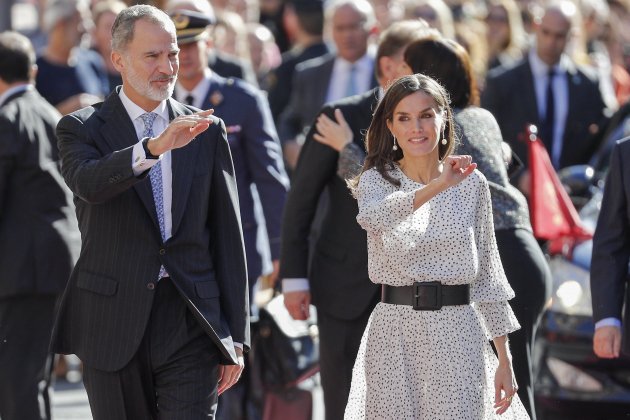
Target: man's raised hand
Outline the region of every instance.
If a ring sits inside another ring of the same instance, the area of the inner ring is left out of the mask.
[[[172,120],[162,134],[155,138],[150,139],[147,146],[151,154],[158,156],[168,151],[186,146],[198,135],[205,131],[213,123],[210,117],[214,112],[213,108],[208,110],[202,111],[189,115],[182,115]]]

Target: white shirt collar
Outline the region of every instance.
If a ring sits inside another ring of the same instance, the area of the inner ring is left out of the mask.
[[[33,85],[32,85],[28,83],[24,83],[13,87],[8,89],[1,95],[0,96],[0,106],[4,105],[7,99],[17,93],[24,91],[33,89]]]
[[[529,60],[532,73],[535,77],[547,77],[550,67],[550,66],[543,62],[537,54],[536,52],[536,48],[535,46],[530,49],[529,54]],[[555,73],[562,75],[567,72],[568,67],[567,63],[568,57],[563,54],[560,59],[560,61],[553,66]]]
[[[146,111],[136,104],[124,93],[124,85],[120,90],[119,97],[131,120],[134,121],[142,115],[146,113]],[[160,102],[156,108],[150,111],[155,113],[165,121],[166,121],[168,124],[169,120],[168,108],[165,100]]]
[[[366,70],[369,72],[372,70],[373,57],[367,53],[356,61],[352,63],[337,55],[336,62],[341,65],[344,70],[348,70],[354,65],[357,69]]]

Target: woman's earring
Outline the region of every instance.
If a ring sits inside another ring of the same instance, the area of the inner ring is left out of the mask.
[[[441,142],[443,146],[444,145],[447,145],[447,140],[446,138],[442,138]]]
[[[392,135],[393,137],[393,145],[392,149],[393,151],[397,151],[398,150],[398,146],[396,142],[396,137]]]

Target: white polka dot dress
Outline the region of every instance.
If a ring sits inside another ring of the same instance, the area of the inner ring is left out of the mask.
[[[344,419],[411,419],[434,420],[530,419],[516,394],[509,410],[501,416],[494,414],[494,376],[498,362],[489,343],[490,338],[507,334],[520,327],[507,301],[515,296],[503,272],[495,241],[489,190],[485,177],[477,170],[459,184],[442,192],[413,212],[414,191],[424,186],[407,178],[397,166],[390,173],[402,182],[400,187],[392,185],[374,169],[366,171],[361,177],[357,193],[359,212],[357,219],[368,235],[369,274],[373,282],[397,286],[411,285],[415,282],[441,281],[443,285],[471,284],[471,305],[447,306],[437,311],[416,311],[411,306],[379,303],[374,310],[364,333],[354,368],[350,395]]]

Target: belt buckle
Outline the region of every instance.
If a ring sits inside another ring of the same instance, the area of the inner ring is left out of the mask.
[[[413,286],[413,310],[425,310],[434,311],[442,309],[442,284],[436,281],[434,282],[415,282]]]

